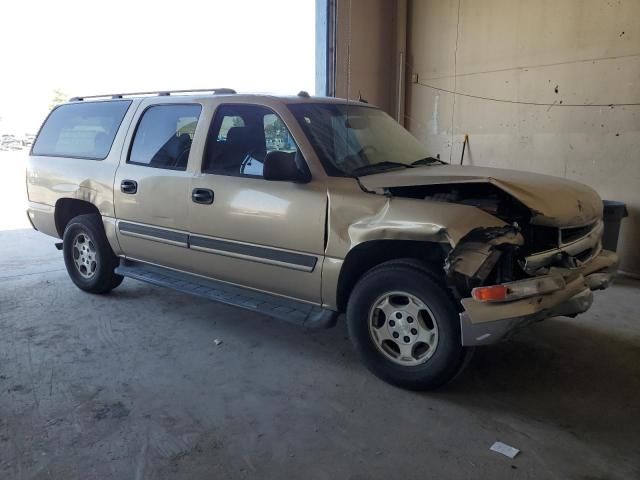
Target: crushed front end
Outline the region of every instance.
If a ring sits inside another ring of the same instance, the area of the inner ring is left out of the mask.
[[[489,344],[507,339],[517,330],[533,322],[556,316],[575,316],[589,309],[593,301],[593,291],[608,288],[615,273],[618,261],[616,253],[602,249],[603,221],[599,218],[577,227],[553,227],[536,225],[528,218],[523,228],[516,222],[502,228],[476,229],[463,238],[448,255],[445,269],[463,308],[460,317],[463,346],[471,346]]]
[[[368,189],[383,188],[388,196],[426,201],[431,218],[436,211],[438,221],[448,235],[449,247],[445,254],[444,269],[448,285],[461,307],[460,318],[463,344],[471,346],[494,343],[509,337],[519,328],[533,322],[556,316],[573,316],[585,312],[593,302],[593,291],[606,288],[610,283],[618,264],[617,254],[602,249],[603,211],[602,201],[596,192],[588,186],[566,179],[531,173],[481,167],[439,165],[367,177],[363,181]],[[474,207],[476,217],[466,212],[462,216],[448,205]],[[462,236],[458,235],[465,224],[473,227]]]

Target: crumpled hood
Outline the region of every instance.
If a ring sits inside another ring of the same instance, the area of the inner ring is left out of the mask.
[[[577,182],[557,177],[513,170],[471,166],[441,165],[433,165],[392,171],[360,177],[361,183],[367,188],[373,190],[388,187],[469,183],[491,183],[517,199],[532,210],[533,214],[531,222],[540,225],[558,227],[583,225],[602,216],[602,202],[598,194],[592,188]]]

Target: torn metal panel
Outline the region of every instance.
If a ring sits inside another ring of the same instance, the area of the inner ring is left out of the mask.
[[[445,272],[450,275],[454,272],[456,272],[470,278],[476,278],[481,281],[486,278],[499,259],[501,253],[488,244],[470,243],[461,242],[448,256],[445,263]]]
[[[498,229],[510,226],[498,218],[473,206],[370,194],[365,197],[367,201],[363,201],[363,194],[352,179],[346,179],[349,183],[329,190],[329,236],[327,244],[327,255],[338,258],[344,258],[350,249],[361,243],[374,240],[403,240],[426,241],[442,243],[452,248],[464,237],[476,229]]]
[[[453,247],[464,237],[477,228],[490,228],[498,229],[504,226],[504,222],[474,207],[454,204],[445,204],[420,200],[397,198],[386,198],[386,204],[375,214],[354,220],[347,229],[352,246],[369,240],[390,239],[429,241],[445,243]]]
[[[456,246],[447,257],[445,264],[445,272],[450,275],[456,272],[468,277],[483,281],[489,274],[501,256],[501,252],[494,247],[498,245],[508,244],[513,245],[522,245],[525,241],[516,227],[506,225],[502,227],[477,228],[468,233]]]

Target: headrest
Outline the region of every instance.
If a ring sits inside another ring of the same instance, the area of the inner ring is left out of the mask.
[[[232,127],[227,131],[226,141],[230,143],[235,143],[243,141],[247,135],[247,131],[246,127]]]

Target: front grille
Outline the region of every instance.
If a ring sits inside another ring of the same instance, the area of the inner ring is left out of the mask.
[[[530,244],[525,254],[523,269],[531,275],[543,267],[555,266],[565,268],[575,268],[589,262],[600,250],[603,225],[600,220],[585,226],[577,227],[554,228],[534,226],[530,231],[530,236],[526,237],[527,240],[537,240],[537,243]],[[556,241],[554,247],[549,248],[555,235]]]
[[[572,243],[588,235],[599,223],[595,222],[584,226],[576,227],[567,227],[561,228],[530,225],[527,234],[525,234],[527,240],[526,244],[531,252],[540,252],[561,247]]]
[[[538,252],[558,248],[559,244],[559,235],[558,228],[534,225],[530,225],[526,232],[522,232],[525,236],[526,240],[525,244],[531,252]]]
[[[560,228],[560,240],[561,244],[568,244],[573,242],[589,234],[593,230],[597,223],[593,223],[588,225],[578,227]]]

